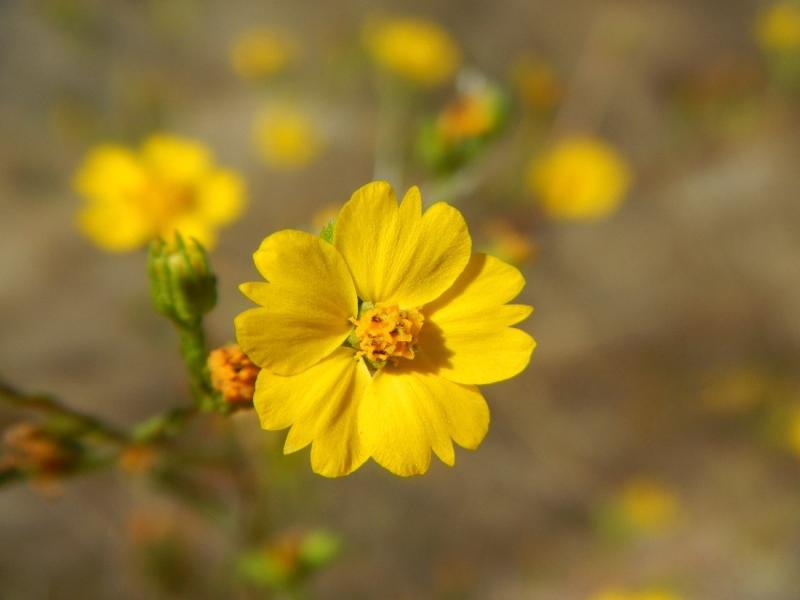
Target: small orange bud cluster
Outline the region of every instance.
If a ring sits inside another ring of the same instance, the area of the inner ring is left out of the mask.
[[[231,344],[212,351],[209,355],[207,362],[213,387],[221,393],[225,402],[232,405],[252,404],[255,382],[260,368],[252,363],[237,344]]]
[[[8,428],[3,435],[3,455],[0,461],[0,469],[15,469],[39,477],[50,478],[69,470],[73,466],[76,459],[76,453],[61,441],[37,425],[29,422],[22,422]]]

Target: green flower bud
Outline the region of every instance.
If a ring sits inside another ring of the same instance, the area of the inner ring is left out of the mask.
[[[179,324],[186,324],[195,321],[214,308],[217,300],[216,277],[211,268],[206,251],[196,240],[184,241],[180,235],[176,234],[174,243],[168,243],[160,239],[154,240],[150,246],[148,258],[151,297],[157,311]]]

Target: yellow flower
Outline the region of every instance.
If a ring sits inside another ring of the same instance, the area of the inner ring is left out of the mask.
[[[460,64],[460,51],[456,43],[448,33],[435,23],[420,18],[398,18],[390,20],[371,22],[365,27],[364,36],[365,45],[373,60],[378,66],[413,83],[425,86],[432,86],[450,79]]]
[[[800,50],[800,3],[792,1],[776,2],[764,10],[757,19],[755,32],[756,38],[762,48],[769,51],[784,52],[791,52]]]
[[[314,122],[309,114],[297,108],[286,106],[275,106],[264,110],[257,119],[254,130],[254,138],[256,146],[263,160],[271,167],[282,169],[293,169],[306,166],[317,157],[323,147],[322,139]]]
[[[514,227],[510,220],[504,219],[496,219],[488,223],[485,229],[488,237],[487,252],[501,259],[514,265],[521,265],[533,259],[538,251],[537,245],[530,236],[524,234]]]
[[[86,199],[77,219],[82,232],[100,247],[110,251],[130,251],[159,236],[171,238],[177,230],[186,238],[194,238],[207,247],[214,243],[218,227],[238,217],[244,205],[243,182],[233,171],[215,166],[208,150],[199,143],[159,133],[146,139],[139,153],[120,145],[106,144],[93,148],[77,171],[74,181],[75,190]]]
[[[298,51],[296,45],[284,34],[268,29],[257,29],[242,34],[235,40],[231,48],[230,55],[231,64],[238,75],[244,79],[254,80],[264,78],[275,74],[283,70],[291,60],[295,58]]]
[[[561,84],[556,74],[548,63],[540,59],[530,56],[522,56],[512,67],[511,76],[522,102],[528,107],[534,110],[545,111],[553,109],[561,99],[562,91]]]
[[[628,591],[616,588],[612,588],[590,596],[590,600],[681,600],[682,597],[672,592],[663,589],[653,588],[636,591]]]
[[[437,203],[423,213],[419,189],[412,186],[399,205],[389,184],[377,181],[358,189],[338,213],[332,244],[313,234],[286,229],[266,237],[253,259],[265,282],[245,283],[239,289],[259,306],[240,314],[235,321],[238,343],[260,370],[254,400],[263,429],[276,430],[291,427],[283,450],[290,454],[312,443],[311,462],[314,472],[332,477],[345,475],[357,469],[370,457],[394,474],[408,476],[427,472],[432,450],[445,464],[454,465],[453,441],[464,448],[476,449],[489,427],[489,409],[476,385],[497,382],[519,374],[527,365],[536,342],[526,333],[511,326],[528,317],[531,307],[506,304],[520,292],[525,282],[518,270],[490,256],[471,253],[471,239],[461,213],[445,203]]]
[[[657,481],[640,478],[629,481],[622,489],[618,499],[618,508],[623,518],[636,530],[644,532],[657,532],[662,531],[671,525],[677,517],[679,504],[676,496],[668,487]]]
[[[632,177],[629,167],[613,148],[600,140],[587,137],[576,137],[563,140],[544,155],[534,158],[529,165],[527,176],[529,187],[536,193],[545,214],[551,218],[568,219],[584,219],[599,218],[609,215],[618,207],[627,191]]]
[[[787,439],[789,447],[797,456],[800,456],[800,408],[794,410],[790,417]]]

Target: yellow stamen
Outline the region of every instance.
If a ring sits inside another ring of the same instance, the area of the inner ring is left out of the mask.
[[[416,345],[419,333],[424,321],[423,315],[417,309],[401,309],[396,305],[378,305],[363,312],[358,319],[351,320],[355,326],[355,334],[360,352],[369,360],[376,365],[381,366],[390,359],[396,363],[399,358],[413,359],[415,355]]]

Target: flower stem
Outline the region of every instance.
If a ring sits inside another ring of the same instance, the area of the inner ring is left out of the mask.
[[[65,406],[49,395],[41,394],[25,394],[0,381],[0,401],[15,408],[35,411],[55,417],[63,418],[74,424],[88,433],[116,445],[125,445],[130,440],[125,432],[97,418],[75,410]]]
[[[201,317],[187,322],[176,322],[180,340],[180,351],[188,373],[191,390],[197,408],[206,411],[217,409],[219,404],[211,384],[206,363],[207,357],[207,350],[203,326]]]

